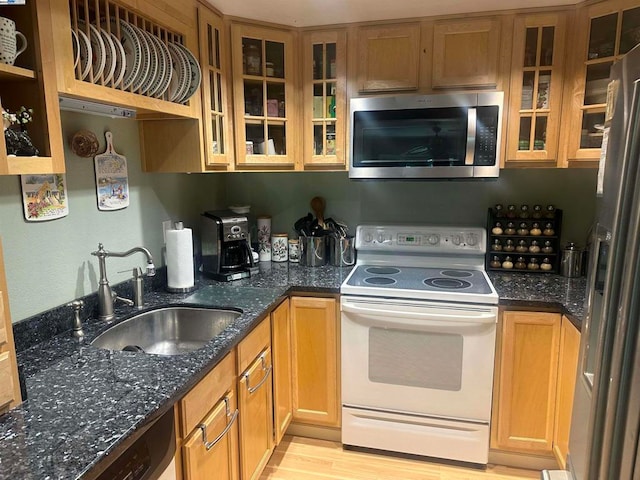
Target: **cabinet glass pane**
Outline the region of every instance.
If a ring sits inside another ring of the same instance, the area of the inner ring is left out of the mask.
[[[546,144],[547,116],[537,116],[535,120],[534,145],[534,150],[544,150]]]
[[[267,117],[277,117],[281,116],[279,112],[279,106],[281,102],[284,102],[285,94],[285,85],[282,83],[267,83]]]
[[[536,109],[549,109],[549,95],[551,79],[551,71],[540,71],[538,79],[538,88],[536,100]]]
[[[261,145],[264,143],[264,121],[259,121],[255,123],[246,124],[245,132],[246,134],[246,150],[247,154],[259,154]]]
[[[286,144],[285,125],[269,125],[268,130],[269,144],[271,144],[271,140],[273,140],[273,154],[278,155],[286,155]]]
[[[535,72],[531,71],[523,72],[523,81],[521,103],[521,110],[529,110],[533,108],[533,93],[535,76]]]
[[[219,116],[218,117],[218,128],[219,146],[219,150],[220,154],[224,154],[226,153],[225,144],[225,139],[223,125],[224,125],[224,121],[223,117]]]
[[[619,54],[625,54],[640,42],[640,7],[624,11],[623,14],[621,34]]]
[[[314,155],[323,155],[324,149],[323,137],[324,125],[316,123],[313,127],[314,145]]]
[[[284,43],[265,41],[265,47],[267,68],[273,68],[273,75],[268,75],[277,78],[284,78],[285,65],[284,50]]]
[[[542,37],[540,57],[540,66],[551,66],[553,63],[553,47],[554,41],[555,27],[550,26],[548,27],[543,27],[542,32]]]
[[[221,69],[220,50],[220,31],[216,28],[215,30],[214,28],[215,36],[214,34],[215,40],[215,50],[214,65],[217,69]]]
[[[524,63],[524,67],[531,67],[536,65],[537,50],[538,28],[536,27],[526,28],[525,54]]]
[[[215,98],[216,98],[216,111],[221,112],[222,112],[222,77],[220,73],[216,73],[215,78],[216,76],[216,82],[217,94]]]
[[[336,140],[335,142],[336,134],[336,128],[335,123],[330,123],[326,125],[326,155],[336,155]]]
[[[247,75],[262,75],[262,44],[261,40],[248,38],[243,37],[242,41],[243,51],[243,73]]]
[[[590,33],[588,55],[587,59],[592,59],[606,57],[614,55],[618,13],[608,15],[592,19]]]
[[[323,80],[323,73],[322,69],[323,65],[323,44],[313,44],[313,80]]]
[[[584,104],[587,105],[602,104],[606,103],[606,94],[610,70],[612,62],[587,65],[587,72],[586,79]]]
[[[244,85],[245,113],[246,115],[255,116],[263,116],[263,86],[262,82],[258,82],[245,80]]]
[[[209,66],[215,66],[214,59],[214,40],[213,29],[211,25],[207,25],[208,56],[208,60]]]
[[[327,43],[326,46],[326,57],[325,74],[327,79],[336,79],[336,43]]]
[[[602,144],[603,133],[603,129],[605,114],[604,112],[583,112],[583,119],[582,124],[580,148],[600,148]]]
[[[313,118],[316,119],[324,118],[325,113],[324,92],[324,83],[317,83],[313,85]]]
[[[531,124],[532,120],[531,117],[521,117],[520,120],[519,141],[518,146],[518,150],[530,150],[530,146]]]
[[[218,97],[217,93],[216,82],[216,77],[212,72],[209,76],[210,82],[210,90],[211,106],[211,110],[214,111],[219,111],[216,102]]]
[[[327,83],[326,87],[327,93],[326,108],[327,106],[326,114],[326,118],[336,118],[336,83]]]
[[[218,140],[218,124],[219,126],[218,118],[215,114],[211,119],[212,137],[212,154],[220,154],[220,144]]]

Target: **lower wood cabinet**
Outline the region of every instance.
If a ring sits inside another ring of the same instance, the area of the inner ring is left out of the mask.
[[[271,347],[271,333],[270,322],[268,317],[246,337],[238,346],[238,366],[245,366],[238,379],[238,394],[240,415],[239,419],[240,439],[240,468],[242,480],[251,480],[259,478],[274,449],[273,434],[272,366]]]
[[[554,454],[562,467],[565,463],[568,444],[568,438],[578,353],[579,333],[567,318],[555,313],[520,311],[505,311],[502,315],[494,387],[494,404],[492,422],[491,448],[508,452],[550,456]]]
[[[291,348],[291,329],[289,299],[285,299],[271,314],[271,334],[273,369],[273,405],[274,427],[274,439],[275,445],[279,444],[292,420],[292,380],[291,375],[292,371]]]
[[[21,402],[21,398],[16,359],[11,318],[9,307],[5,270],[3,260],[3,255],[2,244],[0,240],[0,415],[17,405]]]
[[[341,423],[340,412],[339,342],[338,311],[338,303],[335,298],[292,297],[290,303],[292,350],[293,421],[297,422],[325,426],[339,427]]]
[[[238,431],[238,418],[239,414],[236,397],[236,371],[235,352],[231,352],[180,401],[180,437],[186,437],[182,444],[183,480],[239,480]]]

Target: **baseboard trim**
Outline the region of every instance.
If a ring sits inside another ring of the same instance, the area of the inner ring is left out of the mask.
[[[554,456],[542,456],[516,453],[492,450],[489,450],[489,462],[490,464],[535,470],[543,470],[547,469],[551,470],[555,470],[559,468],[558,463]]]
[[[291,423],[286,432],[287,435],[291,435],[317,439],[337,442],[341,442],[341,429],[339,428],[311,425],[296,423]]]

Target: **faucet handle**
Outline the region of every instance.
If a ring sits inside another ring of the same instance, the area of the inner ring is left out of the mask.
[[[84,301],[80,299],[76,299],[78,300],[75,300],[66,304],[66,306],[71,307],[73,307],[74,311],[78,311],[82,309],[84,305]]]
[[[84,337],[84,333],[80,316],[80,310],[83,308],[84,304],[83,300],[78,299],[68,303],[66,306],[70,306],[74,309],[73,332],[73,337],[80,340]]]

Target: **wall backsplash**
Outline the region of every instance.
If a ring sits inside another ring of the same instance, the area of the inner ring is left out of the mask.
[[[145,174],[141,171],[137,123],[133,120],[112,120],[101,117],[63,112],[63,134],[67,139],[82,127],[97,133],[104,151],[104,131],[113,131],[115,149],[128,159],[131,206],[121,211],[99,212],[96,205],[93,159],[79,158],[69,150],[65,150],[70,214],[63,219],[37,223],[26,222],[23,217],[19,179],[15,176],[0,177],[0,235],[3,241],[13,322],[18,321],[97,290],[98,273],[97,260],[89,254],[102,242],[109,250],[125,250],[142,244],[150,249],[158,265],[163,265],[161,224],[163,220],[183,221],[199,234],[199,213],[236,204],[250,204],[252,215],[269,214],[273,216],[273,231],[292,233],[293,222],[310,211],[309,202],[314,195],[323,195],[327,202],[326,216],[347,222],[352,231],[359,223],[392,222],[485,225],[487,208],[497,203],[551,203],[564,210],[563,240],[583,243],[595,213],[595,170],[544,169],[503,170],[497,181],[417,181],[413,182],[375,181],[352,182],[346,172],[193,174]],[[108,260],[109,281],[117,283],[128,279],[132,267],[142,265],[143,259],[135,255],[129,258]]]

